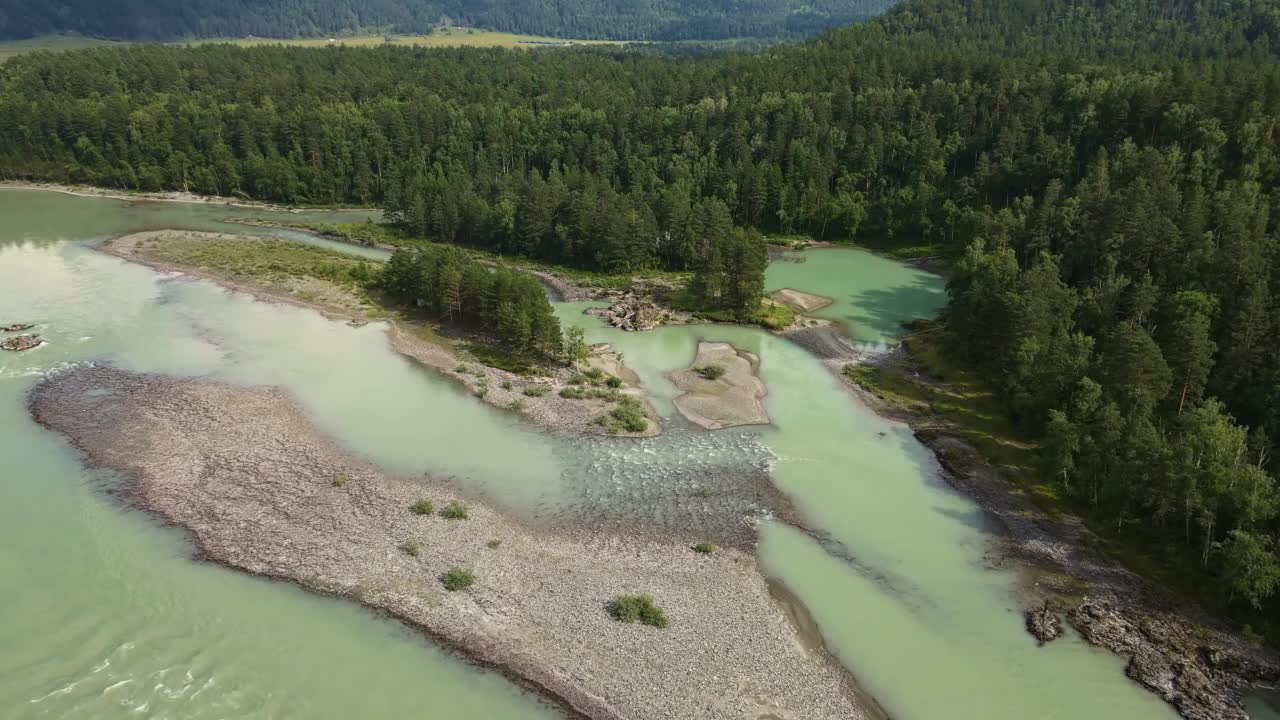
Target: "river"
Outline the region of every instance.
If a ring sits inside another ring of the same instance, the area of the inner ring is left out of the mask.
[[[397,624],[371,616],[352,605],[192,561],[184,537],[118,505],[100,490],[112,481],[85,471],[66,442],[31,423],[23,401],[40,374],[81,361],[109,362],[131,369],[282,385],[294,394],[321,428],[392,470],[444,474],[526,516],[702,512],[696,491],[706,464],[751,463],[766,469],[825,537],[825,545],[783,524],[765,525],[760,552],[765,567],[809,607],[828,645],[896,719],[915,720],[1135,719],[1176,717],[1170,708],[1123,677],[1123,660],[1069,637],[1040,649],[1023,629],[1012,572],[990,569],[983,555],[991,527],[977,507],[938,480],[936,463],[905,427],[879,418],[856,402],[814,357],[789,342],[759,331],[729,326],[685,326],[629,335],[603,326],[576,302],[556,306],[562,321],[584,326],[590,342],[611,342],[643,380],[668,422],[668,434],[649,440],[581,440],[539,432],[508,413],[490,408],[391,351],[378,323],[355,329],[300,308],[262,303],[203,281],[164,275],[91,250],[90,242],[112,234],[147,229],[247,230],[222,222],[230,216],[274,217],[272,213],[219,206],[132,202],[0,189],[0,322],[35,321],[48,344],[30,352],[0,354],[0,523],[8,532],[0,553],[0,714],[14,718],[212,717],[328,718],[429,716],[496,719],[554,717],[555,712],[504,679],[449,656]],[[890,344],[900,320],[934,311],[943,299],[940,279],[857,250],[808,250],[808,261],[771,267],[768,283],[836,297],[829,313],[872,347]],[[699,339],[725,340],[761,356],[772,426],[705,433],[685,427],[670,409],[674,391],[662,373],[688,364]],[[360,214],[314,214],[314,219],[364,219]]]

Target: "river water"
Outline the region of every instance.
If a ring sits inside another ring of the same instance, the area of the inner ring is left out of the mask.
[[[582,325],[592,342],[611,342],[641,377],[665,416],[675,391],[662,373],[688,364],[700,339],[728,341],[761,356],[772,426],[704,433],[671,416],[665,436],[644,440],[571,440],[539,432],[508,413],[492,409],[390,351],[378,323],[354,329],[299,308],[262,303],[204,282],[158,273],[91,250],[91,241],[125,231],[168,227],[244,231],[223,218],[271,213],[206,205],[139,203],[0,189],[0,323],[35,321],[48,344],[31,352],[0,354],[0,525],[8,531],[0,553],[0,711],[4,718],[227,717],[316,718],[552,718],[556,713],[499,676],[474,669],[402,628],[345,603],[193,562],[183,536],[120,507],[99,491],[111,480],[86,472],[65,442],[31,423],[24,396],[41,374],[75,362],[110,362],[131,369],[281,385],[295,394],[321,428],[394,471],[446,474],[519,513],[543,517],[643,511],[697,515],[715,501],[700,493],[707,465],[749,464],[768,471],[822,535],[821,542],[778,523],[763,527],[762,563],[810,608],[830,648],[895,718],[911,720],[1142,719],[1175,717],[1168,707],[1124,678],[1121,660],[1070,637],[1040,649],[1023,630],[1011,573],[988,568],[983,554],[990,527],[981,512],[938,480],[935,462],[905,428],[877,417],[855,402],[817,360],[793,344],[762,332],[731,326],[670,327],[633,335],[603,327],[573,302],[556,306],[563,322]],[[837,297],[829,312],[867,344],[889,344],[900,320],[934,311],[944,299],[938,278],[850,249],[809,250],[808,261],[771,267],[768,283]],[[317,219],[364,219],[361,214],[316,214]]]

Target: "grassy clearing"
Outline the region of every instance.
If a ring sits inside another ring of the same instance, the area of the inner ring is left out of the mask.
[[[616,41],[598,40],[578,40],[508,33],[471,28],[443,26],[428,34],[402,35],[357,35],[314,38],[280,39],[250,37],[202,40],[191,44],[228,43],[244,47],[271,45],[283,45],[303,47],[380,47],[385,46],[408,47],[494,47],[517,48],[559,47],[579,45],[611,45],[622,44]]]
[[[249,239],[211,238],[175,232],[146,242],[143,248],[148,257],[240,279],[253,280],[278,280],[290,277],[310,277],[329,281],[353,290],[362,290],[375,275],[381,263],[301,243],[274,239]]]
[[[116,41],[106,40],[74,34],[51,34],[20,40],[0,41],[0,64],[14,56],[36,51],[47,51],[58,52],[88,48],[123,44]]]
[[[620,45],[619,41],[570,39],[518,34],[451,26],[436,28],[433,33],[406,35],[385,35],[379,34],[281,39],[253,37],[205,39],[184,43],[188,45],[217,44],[230,44],[242,47],[272,46],[281,45],[299,47],[404,47],[443,48],[464,47],[529,49],[589,45]],[[59,52],[95,47],[134,44],[127,42],[88,37],[72,33],[45,35],[27,39],[0,42],[0,63],[14,56],[41,50]]]

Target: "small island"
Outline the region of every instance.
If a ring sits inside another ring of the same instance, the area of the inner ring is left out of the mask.
[[[253,387],[130,372],[93,364],[53,374],[34,387],[29,403],[36,422],[69,438],[91,467],[114,471],[122,479],[115,496],[166,523],[188,530],[201,558],[254,575],[293,582],[307,589],[346,598],[395,617],[478,663],[507,674],[562,706],[572,717],[615,720],[659,717],[716,720],[765,717],[849,720],[880,717],[851,675],[820,646],[805,642],[757,565],[750,541],[737,548],[732,538],[652,526],[597,528],[574,522],[533,525],[433,477],[392,477],[317,430],[289,394],[275,387]],[[726,545],[696,548],[710,537]]]
[[[668,377],[683,393],[673,401],[676,409],[691,422],[707,430],[713,430],[736,426],[766,424],[770,421],[762,402],[768,391],[758,376],[759,357],[725,342],[700,342],[693,362],[688,369],[670,372]]]

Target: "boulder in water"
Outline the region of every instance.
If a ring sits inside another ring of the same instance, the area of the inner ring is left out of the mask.
[[[1060,637],[1062,631],[1060,617],[1050,602],[1046,600],[1041,606],[1026,610],[1026,627],[1029,633],[1037,639],[1041,646]]]
[[[20,351],[32,349],[43,344],[38,335],[34,334],[28,334],[8,338],[0,342],[0,349],[8,351]]]
[[[30,329],[35,326],[30,323],[15,323],[7,326],[0,326],[0,332],[18,332]]]

